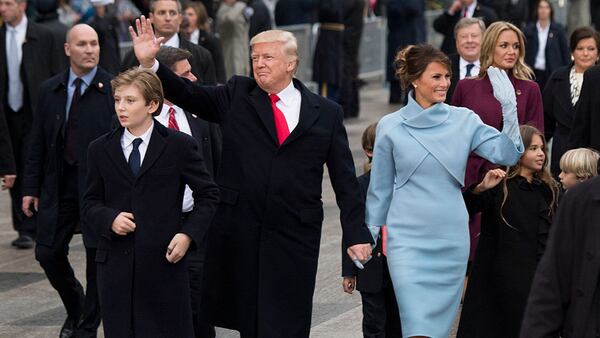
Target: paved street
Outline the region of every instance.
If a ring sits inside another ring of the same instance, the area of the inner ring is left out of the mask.
[[[33,250],[14,250],[9,243],[16,237],[10,223],[9,200],[8,193],[0,192],[0,338],[41,338],[56,337],[66,315],[57,294],[51,287],[33,256]],[[342,292],[340,273],[340,235],[339,214],[328,178],[324,181],[323,198],[325,210],[325,221],[323,227],[320,256],[313,310],[312,331],[311,337],[335,338],[340,337],[348,338],[361,337],[361,323],[362,319],[359,294],[347,295]],[[378,83],[372,83],[362,91],[362,109],[360,118],[348,121],[346,125],[358,173],[362,173],[362,167],[365,161],[360,144],[361,133],[367,125],[378,120],[381,116],[398,108],[387,104],[388,94]],[[85,251],[80,236],[76,236],[71,244],[70,259],[80,280],[84,280]],[[235,332],[219,330],[218,337],[240,337]]]

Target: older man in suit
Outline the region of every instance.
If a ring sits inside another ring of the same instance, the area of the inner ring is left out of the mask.
[[[222,164],[217,179],[221,194],[221,200],[209,233],[205,275],[204,309],[210,312],[211,324],[241,331],[241,337],[309,337],[312,303],[317,267],[323,212],[321,197],[322,190],[323,166],[327,165],[341,213],[343,239],[348,246],[348,253],[357,260],[365,260],[370,255],[372,238],[364,224],[364,209],[343,122],[343,113],[340,106],[311,92],[293,76],[298,64],[296,40],[291,33],[283,31],[266,31],[255,36],[251,42],[254,79],[241,76],[232,76],[227,85],[218,87],[198,86],[178,77],[155,60],[162,38],[156,39],[148,20],[142,17],[141,22],[136,20],[138,35],[130,28],[136,54],[142,66],[155,70],[163,83],[166,98],[185,109],[196,111],[205,119],[220,123],[223,136]]]
[[[452,67],[452,74],[451,83],[446,96],[446,103],[450,104],[453,93],[459,80],[469,77],[474,77],[478,76],[480,68],[480,63],[481,43],[483,35],[485,31],[485,23],[481,20],[477,18],[462,18],[456,25],[454,31],[457,53],[449,55]]]
[[[31,138],[31,149],[27,159],[23,180],[23,212],[28,216],[32,216],[32,208],[37,211],[37,234],[36,257],[52,285],[61,297],[68,315],[59,337],[74,337],[77,329],[77,337],[95,337],[100,321],[100,313],[97,292],[95,256],[98,238],[82,217],[81,210],[87,164],[87,147],[92,140],[109,131],[115,113],[110,84],[111,76],[98,66],[100,50],[97,34],[89,25],[75,25],[69,32],[64,50],[70,61],[69,69],[44,82],[40,87],[38,100]],[[82,287],[75,276],[68,259],[69,244],[77,228],[81,229],[86,249],[87,262],[86,273],[87,285],[85,299]],[[82,318],[81,327],[77,328]]]
[[[455,0],[447,10],[435,19],[433,26],[436,31],[444,35],[444,39],[441,48],[442,51],[448,55],[456,52],[454,28],[458,21],[462,18],[480,18],[488,26],[493,22],[498,20],[496,13],[492,8],[479,4],[477,0]]]
[[[184,38],[179,32],[179,28],[183,19],[182,12],[182,3],[178,0],[151,0],[149,17],[154,27],[157,36],[164,38],[163,45],[183,49],[192,53],[192,57],[190,62],[192,67],[192,73],[199,79],[202,84],[213,85],[217,83],[215,66],[210,53],[206,48],[195,44]],[[139,64],[132,50],[124,56],[122,71]]]
[[[3,106],[13,149],[13,155],[16,166],[16,181],[10,191],[12,206],[12,216],[14,228],[20,236],[11,244],[18,248],[33,248],[35,233],[35,223],[26,219],[21,210],[22,190],[21,178],[25,161],[28,137],[31,126],[33,107],[31,103],[37,100],[39,84],[59,71],[62,56],[56,55],[55,43],[51,32],[40,25],[28,20],[25,14],[27,4],[26,0],[0,0],[0,16],[4,24],[0,30],[0,81],[3,85],[0,91],[0,102]]]
[[[194,137],[200,146],[206,166],[211,177],[214,180],[218,168],[221,150],[221,144],[220,131],[218,125],[199,119],[197,115],[184,110],[165,99],[161,111],[156,120],[166,127],[180,131]],[[214,327],[206,325],[206,321],[201,317],[200,308],[202,289],[202,282],[203,268],[206,252],[206,241],[202,241],[188,251],[188,264],[190,275],[190,287],[195,338],[215,337]],[[167,67],[177,75],[193,82],[198,80],[191,71],[191,66],[189,60],[191,53],[185,50],[173,47],[163,46],[158,53],[156,57],[159,62]],[[182,212],[185,219],[193,206],[192,190],[186,185],[183,199]]]

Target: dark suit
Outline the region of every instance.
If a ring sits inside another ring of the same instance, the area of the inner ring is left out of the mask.
[[[215,66],[213,62],[211,53],[205,48],[199,45],[197,45],[187,40],[179,33],[179,42],[180,40],[179,48],[186,50],[192,53],[192,56],[189,61],[192,68],[192,72],[198,79],[200,83],[208,85],[213,85],[217,83],[216,76]],[[135,56],[134,51],[132,50],[126,54],[122,63],[122,71],[139,65],[139,63]]]
[[[3,107],[0,104],[0,175],[15,174],[16,170],[11,142],[8,127],[6,121]]]
[[[564,29],[559,23],[551,22],[550,26],[544,54],[545,56],[545,70],[535,69],[535,62],[539,47],[538,31],[536,26],[536,22],[532,22],[527,25],[523,31],[526,39],[525,48],[526,46],[525,61],[536,73],[536,80],[542,89],[543,89],[549,76],[558,68],[569,64],[571,60],[570,51]]]
[[[456,52],[456,43],[454,35],[454,28],[456,24],[462,17],[462,11],[460,10],[451,15],[446,11],[435,19],[433,26],[436,31],[444,35],[443,44],[442,42],[441,50],[448,55]],[[479,18],[484,21],[487,28],[490,24],[498,20],[497,16],[494,10],[491,8],[478,3],[472,17]]]
[[[547,249],[536,270],[521,327],[520,338],[533,338],[559,337],[568,338],[592,338],[598,336],[600,325],[600,287],[598,280],[600,269],[598,262],[600,255],[600,229],[597,225],[600,218],[600,177],[595,177],[568,190],[561,201],[550,231]]]
[[[220,38],[214,35],[213,33],[204,31],[205,30],[199,30],[198,46],[199,45],[203,47],[209,51],[212,57],[213,63],[215,67],[216,79],[217,83],[224,84],[226,81],[223,53]]]
[[[274,15],[276,26],[283,26],[301,24],[313,23],[317,20],[319,0],[278,0],[275,6]]]
[[[600,66],[596,65],[588,69],[584,74],[584,79],[579,99],[576,105],[576,110],[569,139],[569,149],[581,147],[591,147],[600,151],[600,133],[597,131],[600,130],[600,114],[597,113],[598,107],[600,107],[600,86]]]
[[[562,155],[569,149],[568,145],[569,137],[575,113],[575,108],[572,103],[571,99],[570,80],[569,78],[570,74],[571,66],[569,65],[557,69],[550,77],[543,91],[544,123],[546,140],[553,139],[551,159],[551,172],[556,178],[560,173],[559,161]]]
[[[452,73],[450,86],[447,93],[445,103],[450,104],[451,103],[454,91],[460,79],[460,56],[457,52],[448,56],[451,62],[451,67]],[[471,74],[475,76],[478,74]]]
[[[387,260],[382,251],[382,236],[380,236],[376,246],[373,250],[371,259],[362,270],[356,268],[350,257],[346,253],[347,246],[342,245],[342,277],[356,276],[356,290],[360,292],[362,301],[363,319],[362,328],[364,337],[368,338],[391,337],[402,337],[401,328],[400,317],[393,287],[387,264]],[[362,197],[365,201],[370,180],[370,171],[358,177]]]
[[[51,32],[40,25],[28,20],[25,41],[22,46],[21,77],[23,85],[23,105],[19,112],[14,112],[8,105],[8,78],[6,46],[6,23],[0,30],[0,89],[0,101],[4,109],[13,149],[13,156],[15,161],[17,178],[14,186],[10,191],[12,203],[12,216],[14,228],[20,233],[33,236],[35,232],[35,222],[26,218],[21,210],[22,198],[21,180],[26,158],[28,143],[28,134],[31,128],[33,105],[37,101],[39,84],[53,75],[58,73],[61,67],[61,63],[64,58],[64,51],[60,56],[56,54],[57,49]]]
[[[78,165],[68,165],[64,159],[65,140],[64,133],[66,122],[65,117],[69,71],[64,72],[49,79],[40,86],[38,101],[31,136],[31,147],[26,164],[23,180],[23,195],[39,197],[39,210],[37,214],[37,236],[36,257],[52,284],[60,295],[69,315],[78,318],[84,312],[84,323],[79,336],[95,336],[100,320],[96,281],[96,270],[94,260],[98,238],[82,217],[81,211],[87,167],[87,148],[90,142],[110,130],[111,122],[115,114],[110,82],[111,76],[99,67],[92,82],[82,95],[78,103],[77,154]],[[86,272],[87,282],[85,311],[81,307],[82,289],[74,274],[67,257],[70,240],[78,227],[81,228],[86,249],[87,261]]]
[[[120,140],[125,129],[119,128],[99,138],[89,146],[88,157],[87,188],[84,199],[84,215],[99,236],[97,255],[98,281],[105,336],[110,337],[173,337],[193,338],[193,331],[189,289],[188,269],[186,257],[176,264],[168,262],[165,257],[168,244],[176,233],[184,233],[192,238],[194,245],[202,242],[212,218],[218,199],[218,189],[209,176],[195,140],[185,134],[167,129],[155,120],[154,126],[138,177],[134,177],[123,153]],[[135,216],[136,231],[122,237],[111,231],[113,221],[120,212],[130,212]],[[185,183],[192,188],[194,200],[194,208],[183,222],[181,208]]]
[[[321,194],[324,163],[327,166],[340,208],[344,242],[348,245],[371,242],[372,238],[364,223],[364,210],[343,123],[343,112],[337,104],[311,93],[300,81],[294,80],[294,86],[301,92],[301,106],[298,124],[280,147],[277,140],[272,108],[268,95],[251,78],[235,76],[223,87],[199,87],[177,76],[161,64],[157,73],[163,84],[168,99],[183,108],[192,111],[202,108],[198,113],[202,118],[220,123],[223,136],[222,164],[216,178],[221,190],[221,201],[209,232],[206,262],[204,307],[214,325],[240,330],[243,337],[307,337],[309,333],[323,213]]]

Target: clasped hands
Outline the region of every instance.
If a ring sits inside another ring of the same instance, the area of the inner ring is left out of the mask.
[[[349,247],[348,246],[347,253],[349,256],[355,263],[359,268],[362,264],[366,263],[371,257],[372,249],[372,245],[368,243],[364,244],[356,244]]]
[[[191,239],[187,234],[181,233],[176,233],[167,247],[165,258],[171,263],[177,263],[184,257],[191,243]],[[117,215],[112,224],[111,229],[115,234],[123,236],[135,231],[136,227],[134,220],[134,216],[132,213],[122,212]]]

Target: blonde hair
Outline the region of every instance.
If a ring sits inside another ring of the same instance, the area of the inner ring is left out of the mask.
[[[518,38],[519,44],[519,54],[515,66],[510,71],[515,78],[522,80],[531,80],[534,78],[534,74],[530,67],[526,65],[524,60],[525,56],[525,40],[522,32],[514,25],[508,22],[503,21],[499,21],[491,24],[487,29],[483,37],[482,44],[481,43],[480,70],[479,77],[484,77],[487,73],[488,68],[493,65],[494,59],[494,55],[497,42],[501,33],[509,30],[515,32]]]
[[[579,179],[587,179],[592,177],[598,175],[598,162],[600,158],[600,153],[592,149],[586,148],[578,148],[567,151],[563,154],[560,160],[559,165],[561,170],[566,173],[572,173]]]
[[[259,43],[263,43],[278,42],[282,43],[283,50],[286,55],[296,61],[295,69],[297,69],[299,63],[297,41],[294,35],[290,32],[282,30],[268,30],[260,33],[254,36],[250,41],[250,45],[251,47]]]
[[[113,96],[118,88],[124,86],[134,86],[139,89],[147,105],[153,102],[159,103],[157,109],[152,115],[157,117],[160,113],[164,99],[163,89],[160,80],[155,73],[149,70],[138,67],[134,67],[121,73],[111,81],[112,92]]]

